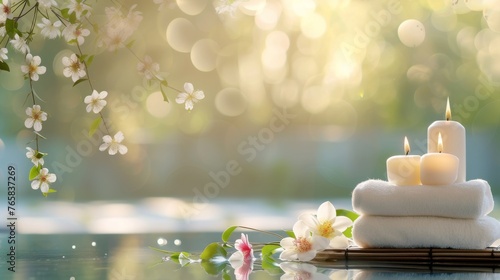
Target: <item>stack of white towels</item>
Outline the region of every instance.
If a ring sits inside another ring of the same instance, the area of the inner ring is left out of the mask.
[[[477,179],[461,183],[443,186],[396,186],[386,181],[378,180],[368,180],[357,185],[353,192],[352,200],[353,208],[360,216],[355,222],[353,228],[353,239],[358,246],[366,248],[440,248],[471,249],[484,249],[500,238],[500,222],[494,218],[487,216],[494,209],[494,201],[489,184],[483,180]]]

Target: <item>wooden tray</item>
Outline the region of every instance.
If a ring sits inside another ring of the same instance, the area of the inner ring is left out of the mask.
[[[428,271],[462,271],[489,272],[500,273],[500,248],[490,248],[478,250],[452,249],[424,248],[367,248],[351,247],[346,249],[329,249],[318,253],[313,262],[319,265],[334,268],[357,269],[378,269]]]

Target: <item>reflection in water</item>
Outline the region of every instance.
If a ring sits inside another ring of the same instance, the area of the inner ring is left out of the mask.
[[[18,238],[16,273],[9,272],[4,261],[0,262],[0,279],[22,280],[27,279],[73,279],[77,280],[88,279],[130,280],[149,279],[198,279],[202,280],[221,279],[236,279],[235,273],[241,273],[241,267],[235,269],[224,259],[215,263],[195,261],[185,258],[177,262],[148,247],[158,247],[158,234],[132,235],[100,235],[78,234],[52,235],[26,235],[20,234]],[[272,279],[293,279],[292,276],[301,276],[305,279],[333,279],[337,280],[392,279],[500,279],[500,273],[457,273],[433,271],[429,269],[420,271],[398,270],[394,268],[377,268],[373,266],[352,269],[342,263],[334,267],[331,263],[327,264],[284,263],[280,265],[269,259],[256,258],[248,278],[261,280]],[[161,249],[176,251],[184,251],[197,254],[209,243],[220,239],[220,232],[190,233],[178,232],[176,233],[166,233],[163,238],[173,240],[178,239],[184,241],[179,246],[169,242]],[[255,238],[266,241],[264,235]]]

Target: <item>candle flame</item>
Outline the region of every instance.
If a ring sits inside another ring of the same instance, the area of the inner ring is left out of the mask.
[[[410,151],[410,146],[407,138],[405,135],[404,142],[404,147],[405,155],[408,155]]]
[[[440,154],[443,150],[443,143],[441,133],[439,133],[438,136],[438,151]]]
[[[447,102],[446,109],[445,117],[447,121],[451,120],[451,111],[450,107],[449,98],[447,98]]]

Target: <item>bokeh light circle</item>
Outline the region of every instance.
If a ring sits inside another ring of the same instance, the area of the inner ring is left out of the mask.
[[[189,20],[182,18],[176,18],[170,22],[167,28],[166,33],[166,38],[169,45],[176,51],[181,52],[187,53],[191,51],[192,47],[196,41],[197,37],[197,31],[195,27]]]
[[[210,72],[216,68],[217,56],[220,48],[218,44],[214,40],[210,39],[203,39],[196,42],[193,46],[191,53],[191,61],[194,66],[199,70],[205,72]]]
[[[177,5],[181,11],[182,11],[186,14],[191,15],[197,15],[201,13],[205,8],[207,4],[208,1],[192,0],[176,0]]]
[[[153,116],[159,118],[163,118],[167,116],[171,110],[171,103],[165,102],[163,96],[161,92],[157,91],[158,92],[154,92],[147,97],[146,102],[146,108],[149,113]]]
[[[312,13],[302,18],[301,23],[301,31],[306,37],[315,39],[323,36],[326,30],[327,25],[325,19],[320,15],[316,13]]]
[[[218,92],[215,98],[215,105],[218,111],[223,115],[233,117],[241,115],[246,109],[246,101],[238,89],[234,88],[225,88]]]
[[[398,35],[401,42],[405,45],[409,47],[416,47],[420,45],[424,41],[426,33],[425,32],[425,28],[423,24],[419,21],[414,19],[408,19],[401,23],[398,29]]]

